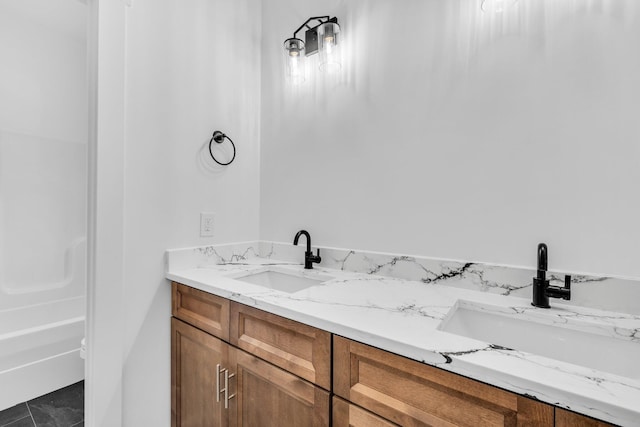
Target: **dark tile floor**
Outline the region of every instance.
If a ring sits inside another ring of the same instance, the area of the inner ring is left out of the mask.
[[[69,386],[12,407],[0,412],[0,427],[84,427],[84,380]]]

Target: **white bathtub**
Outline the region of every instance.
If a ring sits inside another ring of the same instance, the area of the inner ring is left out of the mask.
[[[80,357],[80,342],[84,335],[85,311],[84,296],[11,310],[0,311],[0,410],[74,383],[84,379],[84,361]],[[20,325],[19,329],[10,331],[11,325]]]
[[[20,289],[5,285],[0,287],[0,410],[4,409],[79,381],[84,378],[84,361],[80,356],[81,341],[85,332],[85,264],[84,259],[86,248],[85,240],[79,240],[72,245],[67,257],[67,272],[65,279],[61,282],[39,285],[24,286]]]

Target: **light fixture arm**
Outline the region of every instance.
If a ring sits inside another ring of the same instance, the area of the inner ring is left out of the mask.
[[[321,16],[317,17],[312,17],[308,19],[293,33],[293,38],[297,38],[297,33],[301,31],[301,30],[306,27],[308,31],[309,30],[316,27],[321,24],[327,22],[331,20],[330,16]],[[316,20],[320,23],[314,27],[309,27],[308,23],[314,20]]]

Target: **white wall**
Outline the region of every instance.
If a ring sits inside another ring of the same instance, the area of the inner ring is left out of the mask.
[[[127,9],[126,36],[126,95],[124,237],[124,343],[123,424],[129,426],[169,426],[170,414],[170,287],[164,277],[163,253],[169,248],[258,239],[259,209],[260,6],[259,0],[134,0],[132,7]],[[228,134],[237,145],[237,159],[227,168],[214,167],[205,144],[217,128]],[[198,234],[201,211],[215,212],[215,237],[202,239]]]
[[[534,267],[537,242],[547,242],[550,249],[550,268],[640,277],[640,193],[637,186],[640,179],[640,6],[636,0],[520,0],[514,8],[501,15],[482,13],[479,0],[352,0],[346,1],[274,0],[263,8],[263,22],[279,23],[263,30],[262,89],[261,238],[289,242],[300,227],[309,230],[316,244]],[[293,90],[283,78],[282,43],[308,16],[335,14],[342,24],[345,55],[341,77],[310,80]]]

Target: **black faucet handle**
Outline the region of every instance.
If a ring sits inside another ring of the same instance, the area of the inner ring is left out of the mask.
[[[312,263],[320,263],[321,261],[320,253],[320,249],[317,249],[317,255],[314,255],[312,251],[305,251],[305,269],[312,269],[313,267]]]
[[[562,298],[564,300],[570,300],[571,298],[571,275],[565,275],[565,279],[564,288],[565,292],[563,293]]]

